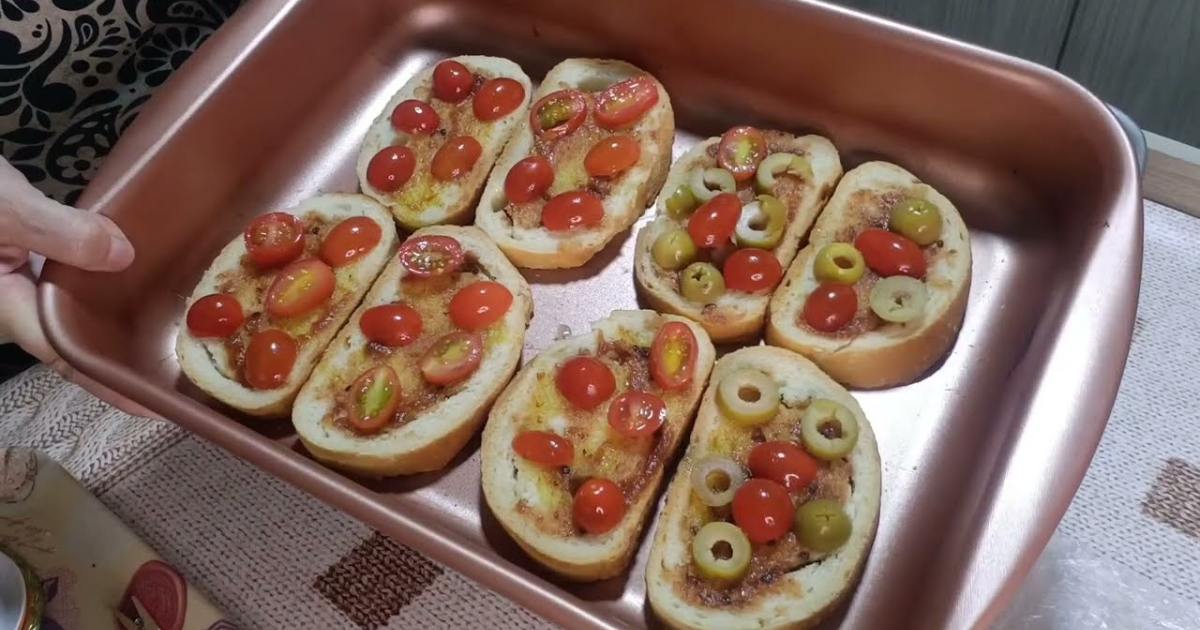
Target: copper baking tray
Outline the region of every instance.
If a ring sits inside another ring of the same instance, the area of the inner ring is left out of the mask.
[[[911,386],[857,394],[878,434],[884,465],[883,520],[862,583],[839,617],[847,627],[963,627],[984,623],[1004,605],[1049,538],[1083,476],[1109,415],[1130,343],[1141,265],[1142,219],[1134,156],[1116,121],[1096,98],[1060,75],[1033,64],[830,6],[794,0],[725,0],[569,2],[554,0],[377,1],[260,0],[246,4],[163,88],[121,140],[79,203],[110,215],[129,234],[139,253],[133,268],[118,274],[93,274],[49,264],[41,288],[41,313],[51,340],[72,365],[119,392],[555,622],[575,629],[652,625],[643,594],[644,541],[629,573],[602,583],[577,587],[556,581],[534,567],[504,534],[482,503],[476,442],[443,472],[383,482],[360,482],[317,465],[298,447],[289,423],[262,423],[238,416],[206,399],[182,379],[171,350],[184,299],[214,255],[253,215],[323,191],[355,191],[354,156],[373,115],[412,73],[441,56],[466,52],[507,55],[537,77],[563,57],[585,55],[628,59],[658,75],[671,93],[678,119],[677,155],[695,140],[742,122],[828,135],[849,167],[878,156],[901,163],[956,201],[972,230],[975,263],[968,315],[954,351],[929,377]],[[632,239],[626,234],[580,271],[529,273],[537,306],[526,343],[527,358],[546,346],[563,325],[579,332],[614,307],[633,307]]]

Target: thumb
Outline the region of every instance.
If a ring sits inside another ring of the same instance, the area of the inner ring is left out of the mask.
[[[40,253],[47,258],[87,270],[102,271],[114,271],[124,269],[134,260],[134,248],[118,227],[107,217],[61,204],[47,197],[22,180],[11,190],[0,193],[0,245],[14,246]]]

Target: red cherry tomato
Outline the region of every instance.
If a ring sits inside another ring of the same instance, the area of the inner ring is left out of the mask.
[[[440,118],[436,111],[426,102],[416,99],[408,99],[398,104],[394,109],[390,118],[393,128],[400,132],[416,135],[429,135],[438,130],[440,123]]]
[[[566,361],[560,366],[556,375],[556,388],[575,407],[587,410],[594,409],[610,397],[616,389],[615,377],[608,366],[596,358],[588,356],[576,356]]]
[[[718,247],[729,242],[736,228],[743,206],[735,193],[721,193],[699,207],[690,218],[688,224],[688,232],[696,246],[708,248]]]
[[[608,87],[596,99],[595,120],[601,127],[612,130],[630,126],[642,118],[659,100],[658,86],[655,80],[648,76],[642,75],[619,82]]]
[[[584,161],[585,169],[592,177],[612,177],[634,166],[640,158],[640,144],[634,137],[627,135],[619,135],[602,139],[593,146],[586,155]]]
[[[459,178],[472,170],[482,153],[482,147],[478,141],[469,136],[461,136],[448,139],[438,150],[432,159],[431,170],[435,178],[441,181],[448,181]]]
[[[550,140],[570,134],[585,121],[588,109],[588,102],[586,97],[580,90],[564,89],[549,94],[538,100],[530,110],[530,126],[539,139]]]
[[[808,297],[803,308],[803,315],[806,322],[814,329],[824,332],[835,332],[849,323],[854,317],[857,311],[857,294],[851,286],[837,283],[825,283],[818,286]]]
[[[754,294],[766,293],[773,289],[782,277],[783,271],[778,259],[769,251],[755,248],[744,248],[736,251],[727,258],[722,269],[726,287],[731,290]]]
[[[558,468],[572,465],[574,454],[573,443],[567,438],[548,431],[524,431],[514,438],[512,444],[514,451],[521,457],[543,466]]]
[[[791,442],[781,441],[768,441],[754,446],[749,453],[747,463],[753,477],[767,479],[783,485],[789,492],[798,492],[808,487],[816,478],[819,468],[818,462],[804,450]]]
[[[304,227],[299,219],[293,215],[282,212],[273,212],[256,217],[245,230],[243,236],[247,253],[251,261],[257,268],[264,269],[280,266],[292,261],[304,252]]]
[[[449,385],[457,383],[467,378],[479,367],[483,351],[483,342],[479,333],[458,331],[446,335],[437,340],[423,356],[420,363],[423,376],[428,382],[438,385]]]
[[[754,543],[765,543],[778,539],[790,531],[793,523],[795,509],[786,489],[777,482],[764,479],[751,479],[743,484],[736,492],[732,504],[732,512],[734,523],[744,531],[750,541]]]
[[[374,433],[385,427],[393,419],[402,399],[402,391],[398,376],[392,368],[386,365],[379,365],[369,369],[358,377],[351,386],[350,391],[351,396],[349,421],[352,428],[361,433]]]
[[[306,313],[318,307],[332,296],[336,283],[334,273],[328,265],[316,259],[305,259],[292,264],[280,271],[268,290],[265,300],[267,313],[274,318],[284,318]]]
[[[187,311],[186,321],[189,332],[194,336],[205,338],[226,338],[235,333],[244,321],[244,315],[240,304],[234,295],[218,293],[204,296],[194,302]]]
[[[481,330],[501,319],[512,305],[513,297],[511,293],[504,285],[489,281],[477,281],[463,287],[453,296],[449,304],[450,318],[455,325],[466,330]]]
[[[554,170],[548,159],[542,156],[534,155],[525,158],[515,163],[508,173],[505,180],[505,191],[507,199],[513,203],[523,203],[532,201],[541,197],[551,185],[554,179]]]
[[[666,421],[668,413],[667,407],[661,398],[651,393],[638,391],[628,391],[614,399],[608,410],[608,421],[612,429],[620,435],[632,438],[648,436],[654,434]]]
[[[244,368],[244,379],[251,388],[263,390],[278,388],[286,382],[291,372],[298,354],[298,346],[295,340],[285,332],[275,329],[267,329],[254,334],[250,339],[246,352]]]
[[[768,147],[766,139],[762,132],[753,127],[745,126],[739,126],[730,129],[722,135],[717,154],[717,161],[720,166],[733,174],[736,181],[743,182],[754,176],[760,162],[767,157]]]
[[[359,322],[360,330],[370,341],[390,347],[398,347],[410,344],[419,337],[423,329],[423,319],[418,311],[404,304],[393,303],[371,307],[364,312]]]
[[[597,226],[603,221],[604,213],[603,204],[599,197],[588,191],[568,191],[552,197],[543,207],[541,217],[543,225],[550,231],[563,232],[579,228],[588,228]]]
[[[576,524],[586,533],[596,535],[605,533],[616,527],[621,521],[627,510],[624,496],[619,486],[610,480],[593,478],[584,482],[576,492],[573,504],[573,514]]]
[[[925,276],[927,266],[923,251],[915,242],[900,234],[877,228],[870,228],[862,232],[855,240],[855,247],[861,251],[867,265],[880,276],[887,277],[898,275],[904,275],[919,279]]]
[[[448,274],[457,271],[463,264],[465,255],[459,242],[452,237],[437,235],[412,236],[402,244],[397,253],[402,265],[411,275],[423,278]]]
[[[457,103],[469,96],[474,85],[474,77],[470,70],[460,62],[452,60],[444,60],[435,67],[433,74],[433,90],[434,96],[441,100],[452,103]]]
[[[416,161],[415,155],[409,148],[397,145],[384,148],[370,159],[367,169],[367,182],[376,190],[386,193],[394,192],[404,185],[411,177],[415,169]]]
[[[171,566],[159,560],[150,560],[139,566],[131,578],[117,608],[124,615],[132,619],[143,618],[152,618],[155,625],[163,630],[180,630],[184,627],[187,610],[187,584],[183,577]],[[50,624],[41,624],[41,627],[54,627]],[[135,597],[140,607],[134,604]]]
[[[650,358],[651,375],[656,384],[668,391],[683,388],[691,382],[698,354],[698,344],[694,334],[688,325],[677,321],[672,321],[663,325],[656,334],[651,347]]]
[[[320,258],[332,267],[340,267],[348,264],[370,251],[382,240],[382,228],[373,220],[363,215],[344,219],[330,231],[321,245]]]
[[[479,120],[487,122],[496,120],[505,116],[517,109],[524,102],[525,94],[524,86],[517,81],[510,78],[494,78],[484,82],[476,93],[473,102],[473,108],[475,115]]]

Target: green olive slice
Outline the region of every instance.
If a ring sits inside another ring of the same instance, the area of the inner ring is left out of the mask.
[[[715,168],[696,169],[691,172],[688,183],[693,196],[700,202],[707,202],[720,193],[732,193],[736,191],[736,181],[732,173],[725,169],[713,167]]]
[[[692,542],[692,554],[698,573],[704,578],[716,580],[736,580],[742,577],[749,567],[752,549],[746,534],[734,524],[722,521],[713,521],[700,528]]]
[[[853,448],[858,438],[859,428],[857,419],[849,409],[837,402],[826,399],[814,399],[809,405],[801,418],[801,436],[805,449],[814,456],[829,461],[846,456]]]
[[[827,499],[816,499],[800,505],[797,509],[794,521],[794,530],[800,543],[807,548],[820,552],[832,552],[846,543],[852,533],[852,523],[840,504],[835,501]]]
[[[682,220],[687,218],[695,209],[699,204],[696,198],[693,194],[688,184],[680,184],[667,199],[665,203],[666,209],[669,215],[677,220]]]
[[[865,273],[866,267],[864,258],[860,251],[851,244],[842,242],[834,242],[823,246],[817,253],[814,259],[814,274],[817,279],[823,282],[833,282],[849,285],[856,283]]]
[[[730,459],[718,456],[708,456],[698,461],[693,467],[690,479],[694,493],[701,502],[710,507],[721,507],[731,503],[736,492],[746,480],[746,475],[742,467]]]
[[[926,199],[915,197],[907,197],[894,206],[889,212],[889,229],[902,235],[912,240],[922,247],[930,245],[939,240],[942,233],[942,219],[940,210],[936,205]]]
[[[870,307],[874,313],[887,322],[898,323],[906,323],[917,319],[924,313],[928,299],[927,290],[923,282],[909,276],[892,276],[878,281],[871,290],[869,298]]]
[[[779,388],[774,379],[759,370],[743,368],[725,376],[718,385],[716,396],[718,406],[724,415],[739,425],[750,427],[766,423],[776,415],[780,405]]]
[[[677,271],[692,263],[695,259],[697,250],[687,230],[673,226],[661,233],[655,240],[652,246],[652,255],[654,260],[661,268],[672,271]]]
[[[810,182],[813,178],[813,173],[810,161],[805,157],[792,153],[781,152],[770,155],[759,164],[755,174],[755,182],[760,192],[770,192],[774,189],[777,175],[784,173],[798,177]]]
[[[682,296],[689,301],[705,304],[712,304],[725,293],[725,282],[721,273],[712,263],[702,262],[693,262],[684,269],[680,277],[680,291]]]
[[[735,231],[736,242],[741,247],[754,247],[768,250],[774,248],[782,238],[786,225],[787,213],[784,204],[776,197],[766,194],[761,194],[753,201],[743,206]]]

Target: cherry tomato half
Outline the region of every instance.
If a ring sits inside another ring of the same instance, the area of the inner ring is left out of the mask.
[[[440,123],[440,118],[436,111],[426,102],[416,99],[408,99],[398,104],[394,109],[390,117],[391,123],[394,129],[400,132],[416,135],[429,135],[438,130]]]
[[[588,228],[597,226],[603,221],[604,213],[603,204],[599,197],[589,191],[568,191],[552,197],[543,207],[541,217],[543,225],[550,231],[563,232],[579,228]]]
[[[736,251],[727,258],[723,267],[723,275],[726,287],[731,290],[760,295],[773,289],[782,277],[783,271],[778,259],[769,251],[755,248],[744,248]]]
[[[382,239],[382,228],[373,220],[363,215],[345,219],[336,225],[326,236],[319,253],[322,260],[332,267],[339,267],[349,264],[374,248]]]
[[[481,336],[475,332],[456,331],[443,336],[435,342],[423,356],[420,363],[422,374],[428,382],[438,385],[449,385],[457,383],[467,378],[478,368],[482,357],[483,345]]]
[[[513,295],[504,285],[489,281],[477,281],[463,287],[450,300],[449,309],[450,318],[455,325],[466,330],[482,330],[499,320],[507,313],[513,302]]]
[[[791,530],[795,509],[787,491],[783,486],[774,481],[756,478],[745,482],[736,492],[732,502],[732,513],[735,524],[743,530],[750,541],[754,543],[766,543],[781,537]]]
[[[404,185],[411,177],[415,169],[416,159],[410,148],[397,145],[387,147],[381,150],[369,161],[367,169],[367,181],[376,190],[386,193],[394,192]]]
[[[554,173],[552,165],[547,158],[537,155],[532,155],[519,161],[512,166],[505,179],[505,191],[507,199],[513,203],[523,203],[532,201],[541,197],[552,184],[554,180]]]
[[[359,321],[360,330],[370,341],[390,347],[398,347],[410,344],[419,337],[423,329],[423,320],[419,312],[406,304],[392,303],[370,307],[364,312]]]
[[[657,82],[649,76],[641,75],[613,84],[599,94],[596,101],[595,120],[601,127],[612,130],[627,127],[637,122],[658,102],[659,96]]]
[[[243,237],[248,256],[256,267],[263,269],[280,266],[292,261],[304,252],[304,226],[296,216],[282,212],[272,212],[256,217],[244,231]]]
[[[608,366],[596,358],[588,356],[576,356],[566,361],[559,368],[555,378],[557,390],[575,407],[586,410],[594,409],[610,397],[616,389],[615,377]]]
[[[538,139],[550,140],[570,134],[585,121],[588,109],[587,97],[580,90],[564,89],[549,94],[536,101],[530,112],[530,125]]]
[[[640,145],[635,137],[627,135],[618,135],[599,140],[587,153],[584,160],[585,169],[592,177],[612,177],[634,166],[640,158]]]
[[[336,283],[334,273],[328,265],[316,259],[305,259],[291,264],[280,271],[268,290],[265,300],[267,313],[274,318],[285,318],[306,313],[318,307],[332,296]]]
[[[433,72],[433,95],[444,102],[457,103],[469,96],[474,85],[474,77],[470,70],[460,62],[452,60],[445,60],[437,64]]]
[[[650,355],[650,367],[653,381],[665,390],[674,390],[682,388],[689,384],[692,380],[698,353],[698,344],[694,334],[688,325],[677,321],[672,321],[665,324],[658,330],[652,343]]]
[[[409,238],[402,244],[397,253],[402,265],[411,275],[422,278],[445,275],[457,271],[463,264],[465,255],[460,243],[452,237],[437,235],[424,235]]]
[[[441,181],[449,181],[460,177],[471,171],[482,154],[482,147],[478,141],[469,136],[460,136],[448,139],[436,152],[431,163],[431,171],[435,178]]]
[[[920,279],[926,275],[926,262],[923,251],[915,242],[900,234],[877,228],[870,228],[859,234],[854,243],[855,247],[860,250],[868,266],[882,277],[902,275]]]
[[[766,139],[762,132],[755,128],[747,126],[739,126],[730,129],[722,135],[717,152],[717,161],[720,166],[733,174],[735,180],[740,182],[748,180],[754,176],[760,162],[767,157],[768,147]]]
[[[803,308],[803,316],[808,325],[821,332],[835,332],[849,323],[857,312],[857,295],[852,286],[835,283],[822,283],[808,297]]]
[[[547,431],[524,431],[513,439],[512,446],[515,452],[521,457],[540,465],[557,468],[572,465],[574,454],[573,445],[569,438]]]
[[[752,448],[748,455],[747,464],[753,477],[767,479],[780,484],[790,492],[798,492],[808,487],[816,478],[819,468],[818,461],[794,443],[783,441],[769,441],[758,444]]]
[[[349,421],[352,428],[360,433],[374,433],[385,427],[393,419],[402,399],[402,391],[398,376],[392,368],[386,365],[379,365],[367,370],[356,379],[351,386],[350,392],[351,396]]]
[[[668,413],[667,407],[661,398],[651,393],[638,391],[627,391],[613,400],[608,411],[608,421],[612,429],[620,435],[632,438],[648,436],[654,434],[666,421]]]
[[[525,94],[525,87],[517,81],[510,78],[494,78],[484,82],[476,93],[473,102],[473,108],[476,118],[486,122],[496,120],[505,116],[517,109],[524,102]]]
[[[234,295],[218,293],[204,296],[195,301],[188,309],[186,317],[186,323],[189,331],[193,336],[205,338],[226,338],[234,334],[244,321],[244,314],[240,304]]]
[[[721,193],[701,206],[693,213],[688,222],[688,232],[697,247],[711,248],[718,247],[730,242],[741,214],[742,204],[735,193]]]
[[[606,533],[614,528],[620,523],[626,512],[625,498],[619,486],[610,480],[593,478],[584,482],[576,492],[573,504],[573,514],[575,522],[584,532],[594,535]]]
[[[263,390],[278,388],[286,382],[291,372],[298,354],[298,346],[295,340],[285,332],[275,329],[267,329],[254,334],[250,339],[247,347],[244,366],[244,379],[251,388]]]

